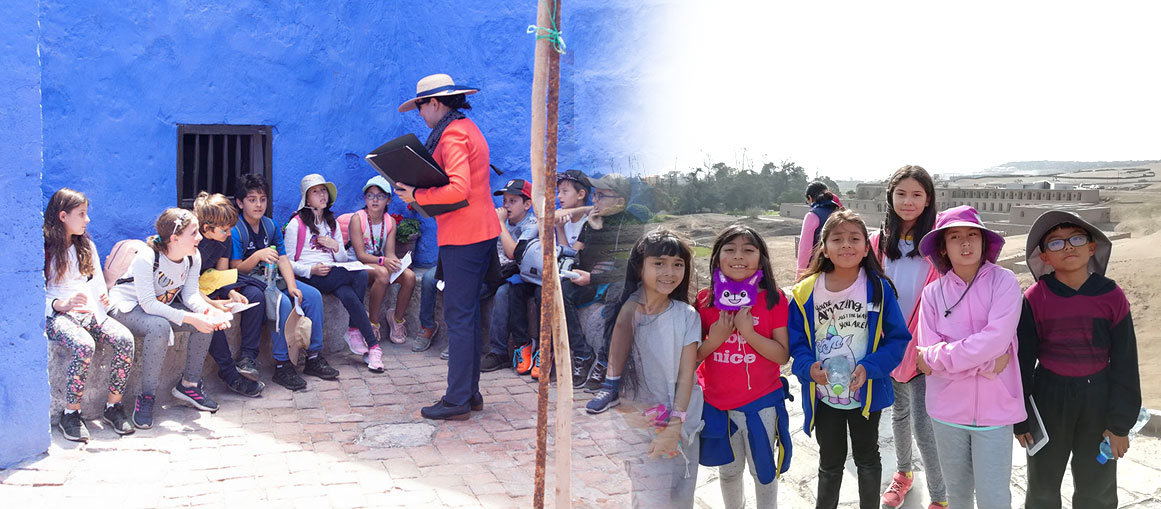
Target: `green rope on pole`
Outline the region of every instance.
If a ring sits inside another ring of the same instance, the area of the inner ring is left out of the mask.
[[[550,12],[550,17],[553,21],[552,27],[542,27],[535,25],[529,25],[525,33],[531,34],[536,33],[536,40],[549,40],[555,51],[563,55],[565,52],[566,46],[558,26],[555,21],[556,15],[553,3],[549,0],[545,0]]]

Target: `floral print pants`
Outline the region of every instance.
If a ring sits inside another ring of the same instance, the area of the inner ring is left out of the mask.
[[[49,340],[60,343],[72,352],[72,358],[67,369],[66,402],[71,405],[80,403],[84,389],[87,372],[93,356],[96,343],[101,342],[110,344],[115,349],[111,361],[108,390],[114,394],[123,394],[134,354],[134,337],[126,327],[112,318],[107,318],[103,323],[98,324],[93,314],[61,313],[54,313],[46,322],[46,334]]]

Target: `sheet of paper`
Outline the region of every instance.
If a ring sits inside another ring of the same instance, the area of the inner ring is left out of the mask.
[[[327,266],[334,267],[340,267],[345,269],[349,271],[366,270],[369,268],[366,264],[358,261],[349,261],[345,262],[332,262],[326,263]]]
[[[245,303],[236,302],[230,302],[226,306],[230,311],[231,313],[236,314],[248,309],[252,308],[260,304],[259,302]]]
[[[400,259],[401,265],[399,270],[392,273],[390,279],[390,283],[394,283],[394,282],[400,274],[410,266],[412,262],[411,253],[409,250],[404,256],[404,257]]]

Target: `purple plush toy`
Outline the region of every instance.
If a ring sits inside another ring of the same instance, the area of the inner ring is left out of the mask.
[[[762,270],[758,269],[754,275],[742,282],[736,282],[726,277],[719,269],[715,269],[713,275],[715,284],[713,288],[716,293],[715,298],[715,305],[719,310],[736,311],[743,307],[752,306],[759,291],[758,284],[763,276]]]

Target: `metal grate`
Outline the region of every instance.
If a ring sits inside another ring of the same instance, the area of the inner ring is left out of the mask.
[[[221,193],[233,200],[238,177],[244,174],[255,173],[261,174],[268,184],[272,182],[270,126],[257,125],[191,124],[178,124],[177,180],[177,206],[190,209],[198,193],[203,190],[212,193]],[[268,207],[267,214],[272,212]]]

